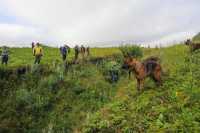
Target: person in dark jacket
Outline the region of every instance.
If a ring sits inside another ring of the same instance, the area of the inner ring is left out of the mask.
[[[80,50],[78,45],[77,44],[74,48],[75,54],[75,61],[77,61]]]
[[[90,49],[89,45],[86,49],[87,55],[88,56],[90,56]]]
[[[82,59],[84,59],[86,50],[84,46],[82,45],[81,44],[81,49]]]
[[[67,45],[63,45],[65,46],[60,47],[60,52],[62,56],[63,61],[65,61],[67,56],[70,51],[70,47]]]
[[[8,48],[4,46],[2,50],[1,57],[2,55],[2,66],[3,64],[7,65],[8,63],[9,57],[9,53]]]
[[[120,70],[119,64],[115,61],[111,61],[110,63],[111,67],[109,73],[110,71],[111,81],[113,82],[117,82],[119,79],[119,68]]]
[[[33,41],[31,45],[32,47],[32,51],[34,49],[35,45],[35,43]]]

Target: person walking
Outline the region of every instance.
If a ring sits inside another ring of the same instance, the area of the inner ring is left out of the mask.
[[[35,64],[40,64],[41,59],[43,55],[43,50],[39,43],[37,43],[33,50],[33,54],[35,57],[34,65]]]
[[[74,48],[75,54],[75,63],[78,59],[79,53],[79,46],[77,44]]]
[[[87,55],[88,56],[90,56],[90,50],[89,45],[86,49]]]
[[[70,51],[70,47],[67,45],[63,45],[65,46],[60,47],[60,52],[62,56],[62,60],[65,61],[67,56],[68,55]]]
[[[86,50],[84,46],[82,45],[81,44],[81,49],[82,59],[84,59]]]
[[[119,74],[120,66],[117,62],[113,60],[114,61],[110,61],[108,65],[109,72],[110,76],[110,79],[112,83],[117,82],[119,79]]]
[[[35,43],[33,41],[31,45],[32,47],[32,51],[34,49],[35,45]]]
[[[2,50],[1,56],[2,58],[2,66],[3,64],[7,65],[8,64],[9,56],[9,52],[7,47],[5,45]]]

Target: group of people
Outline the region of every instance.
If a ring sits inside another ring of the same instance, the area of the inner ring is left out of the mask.
[[[80,48],[77,44],[74,48],[75,55],[74,60],[77,61],[79,57],[80,53],[81,54],[83,59],[85,56],[89,56],[90,54],[90,48],[88,47],[84,47],[82,44]],[[38,64],[39,64],[42,56],[43,56],[43,50],[39,43],[35,43],[37,44],[35,46],[33,42],[32,44],[33,54],[35,57],[35,62],[33,63]],[[62,57],[63,62],[65,62],[69,53],[70,53],[70,48],[69,46],[65,44],[66,45],[64,45],[59,48],[60,52],[60,53]]]
[[[36,43],[32,42],[32,48],[33,56],[35,56],[34,64],[40,64],[43,54],[44,56],[43,52],[43,49],[41,44],[40,43]],[[82,55],[82,59],[83,58],[90,55],[90,48],[88,47],[84,47],[83,44],[80,48],[77,44],[74,48],[75,56],[74,55],[74,60],[77,61],[79,57],[80,53]],[[3,48],[2,46],[1,54],[2,64],[8,65],[6,64],[8,64],[9,56],[9,51],[8,47],[4,46]],[[65,62],[69,53],[70,53],[70,47],[68,45],[64,45],[59,48],[61,56],[62,56],[62,60]]]
[[[74,48],[75,52],[75,60],[76,62],[79,56],[79,54],[81,54],[83,59],[86,57],[84,56],[89,56],[90,54],[90,48],[88,47],[84,47],[82,44],[80,48],[77,44]]]

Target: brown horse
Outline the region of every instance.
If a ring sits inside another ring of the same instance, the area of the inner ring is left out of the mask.
[[[190,47],[191,52],[195,52],[193,51],[200,49],[200,43],[193,43],[189,38],[185,43],[185,45],[190,46]]]
[[[155,81],[158,86],[160,86],[162,84],[161,77],[162,70],[161,66],[159,62],[159,59],[155,57],[151,57],[147,59],[142,62],[141,62],[134,58],[128,57],[126,57],[124,61],[123,68],[130,70],[128,71],[134,73],[137,80],[137,88],[139,92],[143,87],[145,78],[149,76],[150,77]]]

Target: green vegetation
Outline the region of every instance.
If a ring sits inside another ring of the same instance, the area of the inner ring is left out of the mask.
[[[142,49],[138,46],[133,46],[125,45],[127,46],[122,46],[120,49],[122,53],[125,57],[127,56],[132,57],[136,57],[136,58],[144,56],[143,55]]]
[[[83,131],[86,132],[141,132],[199,132],[200,130],[200,113],[199,109],[200,105],[199,99],[200,95],[200,86],[199,82],[200,70],[198,67],[200,64],[200,51],[193,54],[189,55],[186,49],[182,46],[176,46],[169,48],[160,50],[160,56],[165,70],[164,83],[161,88],[155,88],[155,87],[150,80],[146,85],[146,90],[142,94],[138,94],[135,88],[133,87],[135,83],[130,83],[130,81],[125,81],[120,87],[111,103],[107,104],[97,112],[94,114],[89,115],[84,126]]]
[[[7,66],[14,67],[12,66],[27,65],[32,65],[34,62],[34,57],[32,53],[32,49],[30,48],[11,48],[10,51],[10,56],[9,65]],[[61,57],[60,52],[58,48],[44,47],[44,57],[42,59],[41,63],[44,64],[51,64],[53,62],[61,61]],[[116,48],[92,48],[91,51],[91,56],[92,54],[94,58],[97,57],[103,57],[108,56],[114,54],[118,54],[121,52]],[[74,50],[69,50],[71,51],[69,55],[68,59],[71,60],[74,58]]]
[[[45,54],[42,61],[42,65],[37,66],[32,66],[34,59],[30,48],[15,48],[11,49],[11,54],[8,68],[2,67],[0,69],[0,132],[17,133],[41,133],[39,132],[62,133],[72,132],[79,133],[114,133],[122,132],[126,133],[139,132],[200,132],[200,85],[199,81],[200,77],[200,51],[191,54],[185,45],[176,45],[168,48],[156,49],[141,49],[143,54],[143,60],[149,56],[157,56],[161,59],[161,63],[163,67],[163,86],[158,88],[155,85],[149,78],[145,83],[145,91],[138,93],[136,87],[136,82],[133,76],[129,79],[126,71],[120,70],[120,78],[117,83],[112,84],[106,80],[106,73],[110,68],[110,61],[115,60],[118,64],[122,63],[122,56],[119,49],[115,48],[103,49],[92,49],[91,54],[91,58],[97,60],[93,61],[81,61],[80,64],[69,66],[67,70],[63,68],[58,49],[52,48],[45,48]],[[14,70],[28,63],[32,68],[26,75],[16,75]],[[71,50],[70,56],[70,60],[73,59],[73,50]]]
[[[194,36],[192,40],[196,42],[200,42],[200,33],[199,33],[195,36]]]

